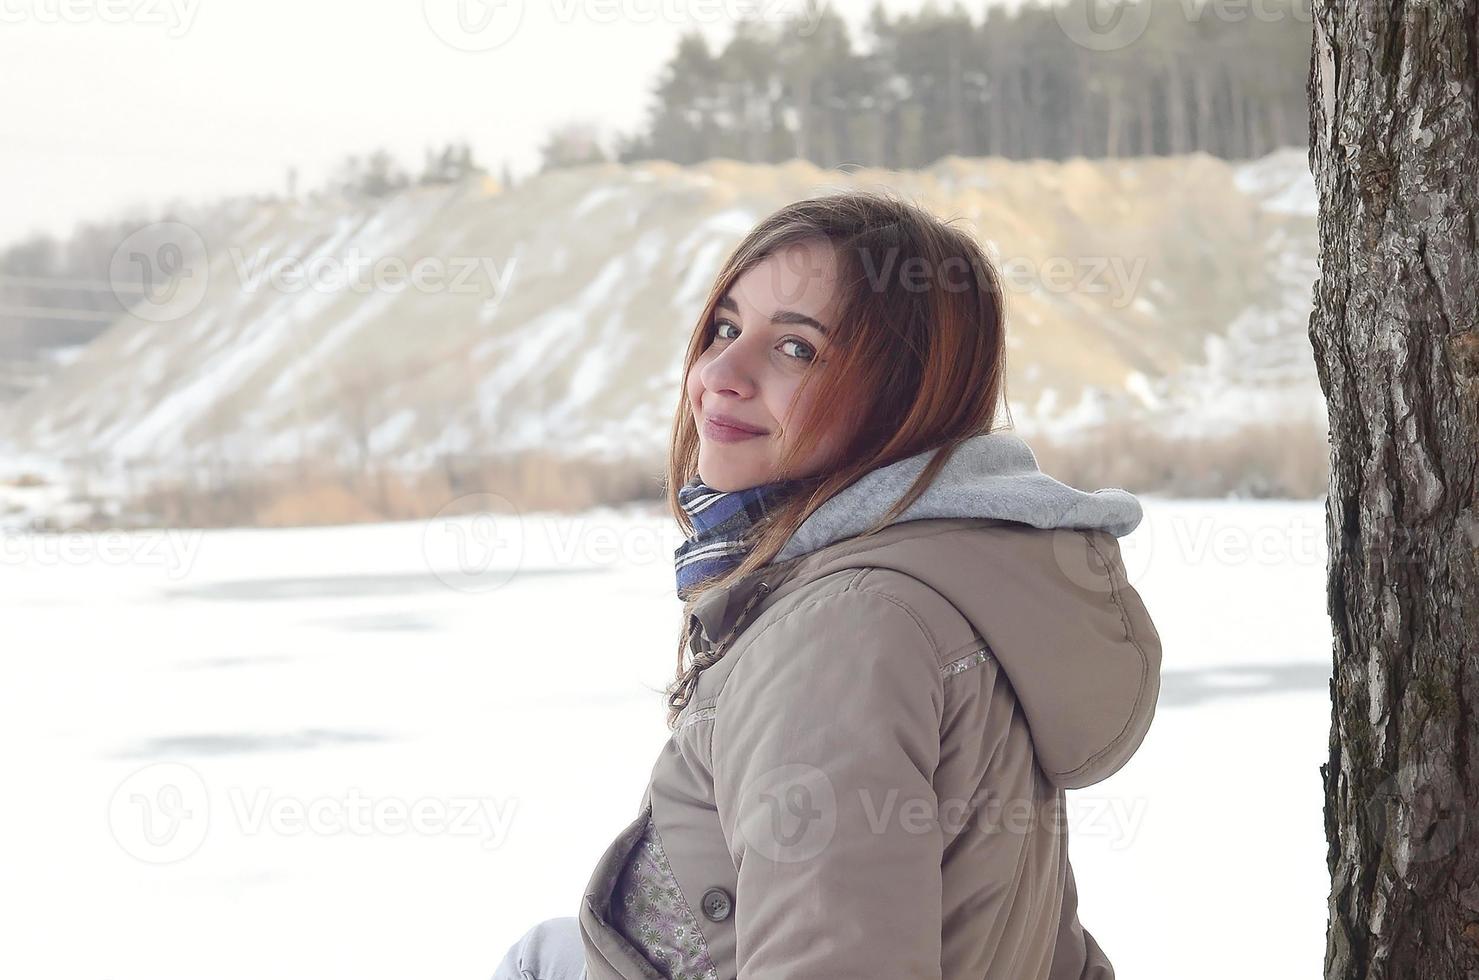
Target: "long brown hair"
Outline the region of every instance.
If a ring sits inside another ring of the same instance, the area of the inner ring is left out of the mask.
[[[687,536],[695,530],[678,501],[677,491],[697,474],[700,440],[686,395],[688,372],[713,339],[715,307],[742,274],[793,243],[822,238],[832,244],[836,262],[837,313],[826,344],[827,368],[814,367],[801,377],[800,389],[818,386],[810,417],[790,420],[798,438],[780,463],[781,473],[789,473],[833,424],[850,425],[852,433],[833,470],[802,479],[798,491],[777,502],[752,529],[747,554],[737,567],[704,583],[685,601],[675,680],[667,687],[668,725],[673,728],[710,656],[688,663],[691,611],[706,590],[726,586],[771,561],[805,519],[831,497],[871,470],[936,447],[943,447],[891,511],[869,533],[888,524],[924,491],[961,441],[993,429],[999,405],[1005,410],[1005,316],[999,275],[973,235],[887,190],[842,191],[787,204],[761,221],[734,249],[717,277],[690,338],[671,438],[666,489],[670,510]],[[846,397],[848,392],[871,392],[866,401]]]

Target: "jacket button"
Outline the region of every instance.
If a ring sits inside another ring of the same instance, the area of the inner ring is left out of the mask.
[[[722,921],[730,915],[732,908],[732,901],[730,896],[723,888],[715,886],[706,890],[701,899],[702,910],[706,917],[713,921]]]

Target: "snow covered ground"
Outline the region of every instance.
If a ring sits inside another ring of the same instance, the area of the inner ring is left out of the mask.
[[[672,671],[678,608],[670,565],[678,531],[665,519],[604,509],[574,518],[475,518],[340,528],[0,537],[6,630],[0,658],[0,721],[7,802],[0,810],[0,910],[6,921],[0,976],[97,979],[486,978],[511,942],[541,918],[574,914],[594,861],[633,814],[666,731],[659,691]],[[1166,501],[1145,497],[1147,520],[1124,543],[1127,563],[1164,639],[1164,685],[1155,721],[1139,754],[1111,780],[1069,794],[1073,860],[1081,892],[1081,917],[1126,979],[1317,977],[1323,957],[1326,885],[1319,768],[1327,748],[1330,633],[1323,590],[1325,543],[1321,502]]]

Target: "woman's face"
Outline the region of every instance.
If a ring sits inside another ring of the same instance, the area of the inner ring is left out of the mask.
[[[812,394],[797,400],[797,389],[804,375],[816,370],[834,325],[836,269],[832,247],[824,238],[793,244],[773,254],[739,277],[716,307],[709,346],[699,355],[688,376],[686,393],[699,435],[699,474],[704,483],[717,490],[734,491],[774,481],[813,475],[832,463],[842,443],[843,432],[833,430],[789,471],[780,472],[780,458],[799,435],[791,420],[801,420],[810,409]],[[715,426],[715,418],[733,423],[741,429]]]

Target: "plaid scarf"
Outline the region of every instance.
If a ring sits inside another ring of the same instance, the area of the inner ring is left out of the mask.
[[[705,485],[696,474],[677,494],[679,503],[693,524],[694,532],[674,551],[678,597],[686,601],[696,586],[727,571],[741,562],[751,543],[744,538],[760,517],[801,482],[795,480],[779,481],[734,491],[719,491]]]

